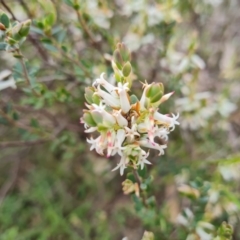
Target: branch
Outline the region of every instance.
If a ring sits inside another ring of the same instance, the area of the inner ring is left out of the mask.
[[[42,57],[44,61],[48,62],[48,55],[47,53],[39,43],[38,41],[34,39],[34,38],[30,33],[27,38],[29,39],[29,40],[38,51],[41,57]],[[10,14],[11,15],[13,20],[18,21],[19,21],[11,10],[5,2],[4,0],[1,0],[2,5],[3,5]],[[21,1],[23,7],[27,13],[30,18],[34,17],[32,16],[33,15],[28,13],[30,13],[29,8],[27,11],[26,8],[26,4],[22,1],[24,0],[20,0],[20,3]]]
[[[142,199],[143,203],[146,208],[148,208],[148,205],[146,201],[146,198],[142,190],[141,189],[141,184],[142,182],[140,177],[136,169],[133,168],[133,174],[138,185],[139,185],[139,189],[141,193],[140,196]]]

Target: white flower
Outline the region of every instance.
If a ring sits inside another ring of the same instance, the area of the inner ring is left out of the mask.
[[[126,156],[122,155],[120,161],[117,166],[113,169],[111,170],[114,171],[120,168],[120,175],[122,176],[124,172],[124,168],[125,170],[127,163],[128,165],[129,160]]]
[[[173,94],[171,93],[161,96],[163,89],[162,83],[155,83],[149,84],[146,82],[143,84],[144,90],[140,101],[134,102],[134,104],[130,104],[130,97],[128,93],[129,89],[129,82],[118,82],[118,86],[113,85],[104,79],[103,74],[94,82],[92,92],[101,97],[100,102],[90,104],[86,104],[88,110],[84,110],[84,115],[81,119],[81,123],[83,123],[87,133],[98,131],[100,135],[96,138],[87,139],[87,143],[91,144],[90,150],[95,149],[98,154],[102,155],[106,154],[107,157],[113,156],[117,154],[120,156],[120,161],[112,171],[119,169],[122,176],[126,167],[131,166],[134,168],[144,168],[145,164],[152,164],[148,159],[149,153],[142,149],[142,147],[150,149],[154,149],[159,151],[159,155],[163,155],[167,145],[165,144],[161,145],[154,141],[156,137],[167,141],[169,132],[175,129],[175,125],[179,125],[178,119],[179,115],[174,115],[170,116],[164,115],[158,112],[157,106],[167,100]]]
[[[119,111],[115,111],[114,110],[113,115],[115,118],[117,122],[120,127],[126,127],[128,125],[128,121],[122,116],[121,111],[122,110],[117,110]]]
[[[146,152],[142,150],[141,152],[140,150],[140,152],[137,165],[140,165],[142,170],[144,168],[144,164],[151,164],[151,162],[149,162],[146,158],[148,157],[149,153],[146,153]]]
[[[122,146],[122,145],[125,139],[126,135],[124,130],[123,129],[119,129],[117,132],[115,139],[115,142],[113,146],[111,147],[109,147],[111,152],[112,157],[113,156],[117,153],[121,156],[122,155],[122,151],[126,148]]]

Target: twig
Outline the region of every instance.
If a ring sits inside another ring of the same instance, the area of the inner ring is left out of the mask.
[[[2,110],[0,108],[0,115],[8,121],[12,126],[26,130],[32,133],[38,133],[42,131],[39,129],[32,128],[28,126],[23,125],[19,123],[13,119],[7,114]]]
[[[11,10],[5,2],[4,0],[1,0],[2,5],[3,5],[10,14],[15,21],[17,21],[17,19]]]
[[[20,59],[19,59],[23,70],[24,76],[29,86],[31,87],[31,81],[30,81],[28,73],[25,62],[24,61],[23,57],[20,57]],[[39,97],[40,96],[42,96],[32,88],[31,89],[35,95]],[[19,49],[16,50],[17,54],[19,54],[21,56],[22,56],[22,55]]]
[[[29,39],[29,40],[38,51],[40,55],[43,59],[44,61],[48,62],[48,54],[46,52],[36,39],[34,39],[34,38],[30,33],[27,38]],[[10,14],[13,20],[18,21],[19,21],[11,10],[5,2],[4,0],[1,0],[2,5],[3,5]],[[28,14],[30,13],[29,9],[27,10],[25,6],[27,5],[21,0],[19,1],[21,2],[23,7],[27,13],[31,18],[33,17],[32,14]]]
[[[147,204],[145,195],[144,194],[141,190],[141,184],[142,182],[140,177],[136,169],[133,168],[133,174],[135,178],[135,180],[136,180],[139,187],[140,192],[141,192],[140,196],[142,199],[143,203],[146,208],[148,208],[148,204]]]
[[[79,21],[83,29],[90,39],[92,43],[93,44],[97,44],[97,43],[92,34],[87,26],[87,25],[82,15],[81,11],[76,9],[76,13]]]

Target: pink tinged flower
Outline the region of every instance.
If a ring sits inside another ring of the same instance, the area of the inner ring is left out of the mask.
[[[87,142],[93,145],[90,148],[90,150],[96,149],[96,152],[101,155],[103,155],[103,150],[106,149],[107,145],[107,143],[105,135],[100,135],[99,137],[95,139],[91,138],[92,139],[87,139]]]
[[[112,95],[112,94],[102,90],[100,87],[101,86],[98,86],[97,91],[95,94],[97,94],[102,98],[106,105],[108,105],[114,108],[118,108],[119,110],[120,106],[120,102],[119,99],[115,96]]]
[[[145,151],[141,150],[139,156],[137,165],[141,165],[140,166],[142,170],[144,168],[144,164],[151,164],[151,162],[150,162],[146,159],[149,155],[149,151],[147,154]]]
[[[164,153],[164,149],[167,148],[167,145],[163,144],[165,145],[160,145],[154,142],[152,142],[148,139],[144,138],[146,139],[140,139],[140,141],[138,141],[139,144],[144,147],[158,150],[159,151],[159,155],[163,155]]]
[[[120,175],[122,176],[124,172],[124,168],[125,170],[127,163],[128,165],[129,160],[126,156],[122,155],[120,161],[117,166],[113,169],[111,170],[114,171],[120,168]]]
[[[159,104],[160,104],[168,100],[174,93],[175,92],[170,92],[170,93],[163,95],[161,99],[160,100]]]
[[[146,117],[143,123],[140,123],[138,126],[138,131],[141,133],[147,133],[150,140],[150,141],[154,142],[154,136],[155,132],[154,123],[154,119],[152,115],[150,115]]]
[[[131,108],[130,101],[129,103],[128,95],[126,91],[127,90],[120,90],[119,93],[120,99],[120,103],[122,112],[126,114],[127,113],[128,113]]]
[[[121,113],[121,109],[117,111],[112,112],[114,113],[113,114],[117,122],[117,123],[120,127],[124,127],[128,125],[128,121],[123,117]]]
[[[133,142],[135,139],[135,137],[139,137],[140,135],[137,131],[137,124],[132,124],[131,128],[125,127],[127,139],[128,139],[128,142]]]
[[[110,157],[112,153],[113,147],[115,143],[116,138],[116,134],[114,130],[110,131],[112,130],[108,131],[106,135],[107,135],[107,157]]]
[[[124,130],[123,129],[119,129],[117,132],[117,133],[114,146],[113,145],[113,149],[111,155],[112,156],[114,156],[117,152],[121,157],[123,153],[123,152],[125,148],[125,147],[122,146],[123,143],[126,137],[126,134]]]

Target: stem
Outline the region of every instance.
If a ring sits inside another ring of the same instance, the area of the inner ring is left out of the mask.
[[[90,39],[92,43],[92,44],[96,44],[96,42],[92,34],[87,26],[87,25],[84,19],[80,10],[76,10],[77,16],[80,23],[83,29]]]
[[[133,174],[137,183],[139,187],[140,192],[140,196],[145,207],[148,208],[148,205],[146,201],[146,197],[141,189],[141,184],[142,182],[140,177],[136,169],[133,168]]]
[[[31,87],[31,82],[29,77],[25,62],[24,61],[23,57],[20,57],[20,63],[22,67],[24,76],[28,85]],[[37,96],[40,97],[38,96],[42,96],[32,88],[31,88],[32,92]],[[23,56],[20,50],[18,48],[16,51],[18,55]]]

